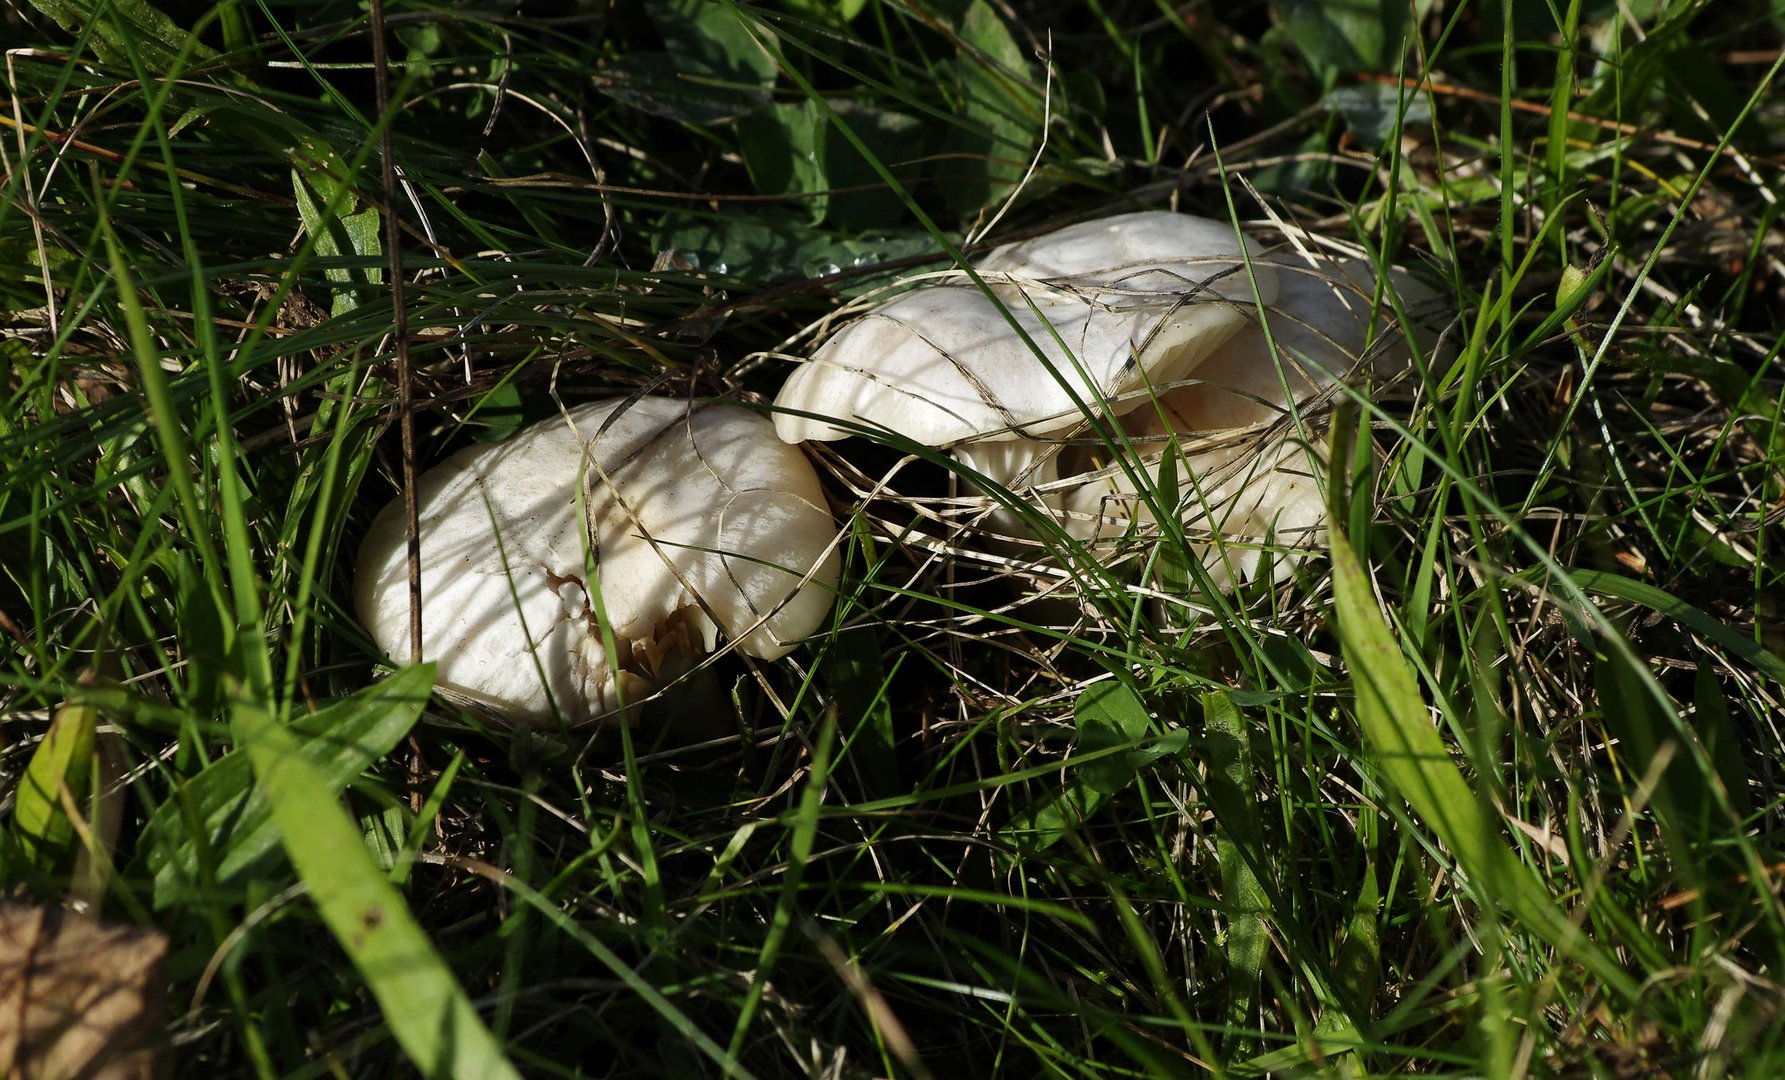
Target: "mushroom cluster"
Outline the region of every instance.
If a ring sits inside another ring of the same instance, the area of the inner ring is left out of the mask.
[[[777,399],[776,429],[788,441],[837,439],[858,429],[879,429],[952,452],[973,474],[1027,498],[1081,543],[1125,535],[1152,522],[1151,506],[1166,504],[1180,517],[1216,587],[1254,576],[1265,550],[1317,543],[1324,516],[1316,448],[1296,431],[1299,406],[1363,367],[1380,377],[1405,369],[1412,357],[1389,297],[1397,294],[1422,353],[1433,348],[1444,305],[1434,292],[1399,269],[1386,273],[1386,292],[1369,262],[1292,250],[1266,251],[1226,223],[1167,212],[1142,212],[1095,221],[996,249],[975,264],[982,285],[962,277],[910,291],[843,326],[790,376]],[[997,508],[988,515],[992,528],[1016,536],[1032,534],[1020,516]],[[1167,445],[1178,491],[1158,487]],[[1138,461],[1118,461],[1127,443],[1138,452]]]
[[[741,407],[649,398],[592,402],[525,429],[503,443],[462,449],[418,478],[424,657],[438,664],[437,685],[519,724],[582,723],[632,712],[643,699],[687,671],[724,636],[747,656],[777,659],[818,626],[830,607],[839,571],[832,520],[816,475],[800,450],[777,439],[769,421]],[[356,581],[357,614],[380,647],[397,656],[409,651],[406,533],[402,503],[394,501],[380,512],[360,550]]]
[[[1162,507],[1183,522],[1216,588],[1257,575],[1263,550],[1317,542],[1325,511],[1317,480],[1319,451],[1300,422],[1299,406],[1362,369],[1386,377],[1433,350],[1445,305],[1432,291],[1398,269],[1380,274],[1365,260],[1263,248],[1225,222],[1151,211],[1092,222],[995,249],[967,273],[911,290],[844,325],[785,381],[772,422],[740,407],[645,398],[591,403],[529,428],[502,444],[461,450],[418,480],[424,657],[438,663],[438,685],[517,723],[579,723],[623,715],[727,640],[741,653],[773,660],[815,629],[829,609],[838,574],[834,527],[819,482],[798,444],[875,430],[951,451],[975,478],[1025,497],[1065,535],[1087,544],[1144,530]],[[406,536],[399,502],[379,514],[361,550],[356,589],[358,613],[380,647],[399,655],[409,647]],[[1029,517],[995,509],[989,525],[1010,537],[1033,536]]]

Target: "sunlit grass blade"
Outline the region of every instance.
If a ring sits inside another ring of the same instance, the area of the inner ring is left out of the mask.
[[[77,808],[83,804],[91,785],[99,710],[94,703],[74,699],[59,707],[45,734],[32,753],[14,796],[11,821],[13,836],[24,858],[43,870],[48,870],[70,853],[76,834],[64,804],[65,793]]]
[[[259,704],[238,695],[232,707],[233,724],[266,797],[284,847],[321,916],[378,1001],[393,1036],[423,1075],[431,1077],[489,1077],[495,1080],[519,1076],[404,901],[372,857],[358,828],[345,812],[320,770],[300,753],[296,737]],[[413,707],[410,701],[392,703],[392,709]]]
[[[1449,849],[1474,883],[1481,904],[1501,907],[1523,926],[1593,973],[1628,1002],[1637,999],[1640,984],[1602,945],[1588,937],[1560,910],[1544,885],[1512,853],[1503,830],[1454,762],[1432,722],[1422,695],[1383,616],[1366,572],[1341,530],[1333,527],[1330,538],[1336,625],[1352,681],[1358,722],[1381,775]]]

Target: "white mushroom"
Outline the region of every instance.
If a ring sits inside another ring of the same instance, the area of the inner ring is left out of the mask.
[[[1275,266],[1280,295],[1267,312],[1270,336],[1254,323],[1209,354],[1186,381],[1122,416],[1122,428],[1137,450],[1155,497],[1172,504],[1190,535],[1222,536],[1226,544],[1194,544],[1214,586],[1221,587],[1254,576],[1267,540],[1277,549],[1316,546],[1324,538],[1323,457],[1296,426],[1300,406],[1361,369],[1378,378],[1393,378],[1412,363],[1406,336],[1386,295],[1376,304],[1374,267],[1361,260],[1279,252],[1265,258]],[[1079,540],[1119,536],[1154,519],[1130,472],[1111,463],[1108,446],[1081,444],[1030,454],[1029,477],[1010,470],[1010,461],[978,452],[965,456],[980,473],[1007,486],[1036,486],[1065,532]],[[1422,355],[1432,356],[1449,315],[1448,301],[1403,271],[1392,269],[1386,285],[1400,298]],[[1160,454],[1175,436],[1182,454],[1175,466],[1179,492],[1157,491]],[[1293,563],[1279,559],[1275,576],[1285,576]],[[1010,525],[1016,518],[1004,513],[997,521]]]
[[[977,267],[1050,361],[1046,366],[1009,328],[985,294],[962,284],[919,288],[842,328],[788,379],[776,406],[891,430],[929,445],[945,445],[974,472],[1013,491],[1030,493],[1068,535],[1083,542],[1123,535],[1154,520],[1135,482],[1138,471],[1156,492],[1164,445],[1178,437],[1244,428],[1215,441],[1185,438],[1174,465],[1180,490],[1157,492],[1192,534],[1239,543],[1198,545],[1216,586],[1253,575],[1266,538],[1283,547],[1316,540],[1324,518],[1317,454],[1297,438],[1292,409],[1352,373],[1364,359],[1378,376],[1404,369],[1410,357],[1390,304],[1374,305],[1375,270],[1366,262],[1285,252],[1266,256],[1250,247],[1246,266],[1230,224],[1155,211],[1119,216],[998,248]],[[1125,467],[1113,459],[1114,448],[1091,435],[1062,383],[1120,425],[1140,456]],[[1445,305],[1423,286],[1397,269],[1388,275],[1429,351],[1434,310]],[[838,438],[847,431],[824,420],[783,413],[776,422],[783,439]],[[987,517],[990,528],[1017,536],[1029,533],[1020,516],[1000,508]],[[1269,315],[1270,339],[1258,323],[1251,282]]]
[[[913,290],[843,327],[790,376],[777,398],[776,430],[788,442],[838,439],[852,433],[846,424],[884,429],[930,446],[1045,437],[1078,425],[1085,417],[1080,405],[1118,413],[1138,406],[1144,386],[1183,379],[1214,348],[1246,326],[1254,295],[1239,241],[1230,225],[1175,214],[1139,213],[1079,225],[1037,240],[998,248],[976,265],[997,300],[966,280]],[[1275,275],[1262,264],[1257,271],[1258,292],[1267,304],[1275,297]],[[1029,340],[1013,331],[1006,310]]]
[[[801,451],[776,439],[769,421],[741,407],[647,398],[590,403],[534,425],[501,444],[466,448],[419,478],[424,658],[439,664],[436,684],[520,724],[583,723],[627,710],[715,648],[721,631],[741,652],[768,660],[782,656],[816,628],[830,607],[838,574],[833,525],[816,476]],[[409,653],[407,564],[401,501],[383,508],[360,550],[355,595],[358,616],[381,648],[398,657]],[[607,652],[595,603],[598,594],[617,652]]]

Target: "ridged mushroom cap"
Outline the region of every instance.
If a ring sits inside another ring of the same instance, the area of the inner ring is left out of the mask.
[[[438,664],[437,685],[522,724],[591,722],[627,709],[714,649],[721,633],[746,655],[776,659],[815,629],[831,606],[838,574],[833,523],[815,474],[801,452],[775,438],[771,422],[741,407],[646,398],[592,402],[527,428],[503,443],[463,449],[418,478],[424,658]],[[381,510],[359,552],[355,593],[357,613],[379,646],[396,657],[409,654],[407,569],[403,507],[399,500]],[[619,654],[605,649],[594,600],[598,593]]]

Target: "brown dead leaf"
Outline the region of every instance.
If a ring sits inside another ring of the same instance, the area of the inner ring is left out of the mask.
[[[166,938],[157,931],[103,921],[57,909],[0,903],[0,1074],[18,1080],[151,1080],[158,1072],[155,1052],[149,1044],[161,1032],[164,1010]]]

